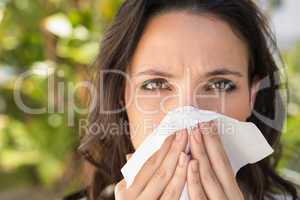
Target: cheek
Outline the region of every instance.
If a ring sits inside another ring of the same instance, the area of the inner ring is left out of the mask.
[[[131,140],[134,147],[137,148],[145,139],[155,128],[159,123],[164,116],[164,114],[160,112],[158,113],[150,114],[146,112],[144,112],[138,109],[133,105],[134,106],[130,106],[127,108],[127,112],[129,120],[129,124]]]
[[[250,98],[248,90],[247,91],[246,89],[239,92],[237,92],[234,94],[229,95],[226,99],[225,106],[224,104],[225,109],[223,112],[224,114],[228,116],[239,120],[240,121],[246,121],[246,119],[250,116],[251,112]]]
[[[135,149],[142,143],[145,139],[155,128],[159,123],[164,116],[164,114],[160,108],[161,96],[151,94],[146,94],[143,92],[136,91],[135,93],[130,93],[129,90],[125,92],[126,96],[125,100],[126,104],[126,108],[129,122],[130,135],[132,143]]]

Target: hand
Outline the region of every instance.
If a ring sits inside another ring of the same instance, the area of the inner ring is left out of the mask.
[[[187,182],[188,180],[188,189],[190,200],[194,200],[198,199],[205,200],[243,200],[244,198],[242,193],[239,188],[229,161],[226,155],[219,136],[217,132],[217,128],[215,123],[213,121],[205,123],[201,123],[191,131],[192,133],[189,138],[192,158],[188,165]]]
[[[160,149],[146,161],[142,168],[137,175],[134,180],[131,186],[127,190],[125,180],[123,179],[116,185],[115,190],[115,200],[134,200],[138,199],[143,200],[155,200],[159,199],[166,200],[178,200],[182,192],[186,180],[188,161],[188,156],[183,152],[187,144],[188,138],[187,130],[184,129],[179,131],[172,135],[168,137]]]

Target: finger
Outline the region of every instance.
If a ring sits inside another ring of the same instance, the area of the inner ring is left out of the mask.
[[[160,165],[171,147],[172,144],[175,137],[173,133],[166,139],[160,149],[153,154],[144,164],[141,169],[136,176],[132,184],[128,189],[130,193],[132,193],[133,196],[137,197],[143,190],[146,185]]]
[[[188,157],[184,152],[181,152],[180,155],[176,170],[174,175],[168,184],[161,197],[160,200],[168,200],[179,199],[183,189],[186,181],[187,167],[189,158]]]
[[[143,191],[140,197],[140,199],[156,199],[161,195],[165,188],[167,184],[173,175],[176,168],[177,160],[178,162],[179,154],[185,149],[187,142],[187,131],[188,130],[184,129],[176,132],[176,138],[173,142],[171,147],[168,152],[165,158],[160,166],[153,175],[153,177],[152,177]]]
[[[199,164],[198,160],[191,160],[189,163],[188,167],[187,180],[188,186],[189,200],[207,200],[207,198],[203,187],[201,181],[200,176],[198,162]]]
[[[117,183],[115,187],[115,191],[120,191],[126,188],[126,183],[124,179],[121,180],[121,181]]]
[[[229,160],[225,152],[223,145],[219,136],[217,126],[214,121],[210,122],[206,124],[211,128],[208,128],[208,134],[203,134],[203,139],[207,152],[208,156],[210,159],[211,164],[220,183],[224,191],[229,199],[243,199],[243,196],[236,181],[235,176],[233,171]]]
[[[213,200],[218,200],[222,199],[223,200],[227,199],[227,198],[214,172],[211,166],[202,138],[199,127],[196,127],[192,129],[191,133],[192,133],[191,137],[189,137],[190,140],[192,157],[197,160],[201,164],[199,165],[200,177],[202,184],[203,182],[203,187],[205,192],[208,199]]]
[[[124,179],[123,179],[115,185],[114,190],[114,195],[116,200],[121,200],[125,199],[125,196],[123,191],[126,189],[126,183]]]
[[[126,160],[128,161],[132,155],[132,153],[128,154],[126,154]]]

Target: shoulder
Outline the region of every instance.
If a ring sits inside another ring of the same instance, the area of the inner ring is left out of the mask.
[[[293,200],[292,196],[288,195],[276,194],[272,194],[272,197],[274,197],[274,199],[279,200]],[[270,198],[266,199],[269,200],[269,199]],[[296,199],[299,200],[299,198]]]
[[[87,190],[86,189],[82,189],[82,190],[77,191],[73,193],[69,194],[64,197],[63,196],[63,200],[88,200]]]
[[[89,188],[87,187],[77,191],[76,191],[72,193],[68,194],[65,196],[64,196],[62,200],[90,200],[88,193]],[[106,186],[102,192],[101,192],[100,196],[101,200],[102,198],[109,199],[114,199],[114,184],[113,184]]]

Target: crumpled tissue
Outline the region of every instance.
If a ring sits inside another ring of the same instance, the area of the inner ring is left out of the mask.
[[[204,122],[213,120],[216,122],[218,129],[218,133],[224,147],[225,152],[228,157],[234,173],[236,175],[239,169],[249,163],[255,163],[273,153],[273,149],[268,143],[258,128],[251,122],[243,122],[216,112],[199,109],[193,106],[183,106],[172,109],[168,112],[153,131],[142,143],[136,150],[126,164],[122,167],[121,172],[125,179],[127,189],[133,182],[135,177],[144,164],[161,146],[168,136],[175,133],[175,131],[186,128],[189,130],[194,127],[200,122]],[[186,183],[181,194],[180,200],[188,200],[187,184]],[[190,151],[188,143],[185,152],[187,153]]]

